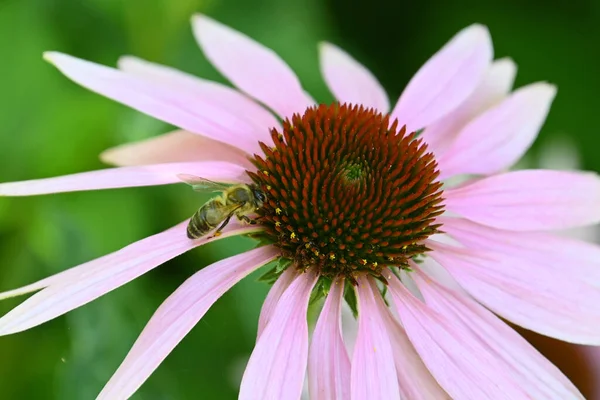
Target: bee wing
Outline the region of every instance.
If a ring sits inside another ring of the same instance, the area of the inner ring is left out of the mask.
[[[227,189],[230,185],[215,182],[204,178],[189,174],[178,174],[177,177],[184,182],[190,185],[196,191],[223,191]]]

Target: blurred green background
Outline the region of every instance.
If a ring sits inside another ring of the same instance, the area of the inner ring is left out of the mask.
[[[257,0],[0,0],[0,182],[52,176],[102,168],[97,156],[105,148],[169,131],[166,125],[78,87],[41,59],[42,51],[57,50],[113,66],[120,54],[132,54],[216,80],[224,81],[200,53],[192,37],[189,21],[192,12],[204,12],[259,40],[279,53],[299,75],[306,89],[321,102],[332,101],[318,73],[317,43],[324,39],[340,45],[371,69],[395,99],[410,77],[427,58],[461,28],[476,21],[491,27],[497,57],[512,56],[519,66],[517,86],[543,79],[558,84],[559,92],[545,127],[531,154],[534,160],[548,143],[568,143],[577,146],[584,168],[600,171],[598,120],[600,84],[600,2],[596,0],[546,1],[507,0],[448,2],[414,2],[326,0]],[[252,245],[237,239],[211,244],[174,260],[122,288],[60,318],[24,333],[0,338],[0,399],[93,399],[117,367],[157,306],[186,278],[205,265]],[[0,200],[0,291],[17,287],[120,248],[132,242],[162,230],[191,215],[201,200],[182,185],[167,187],[131,189]],[[251,276],[222,298],[136,394],[136,399],[233,399],[253,344],[261,302],[268,288]],[[0,316],[18,304],[22,299],[0,302]]]

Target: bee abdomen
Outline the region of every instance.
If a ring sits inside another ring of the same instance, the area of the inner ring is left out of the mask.
[[[214,228],[214,227],[209,224],[206,219],[206,207],[204,206],[193,215],[187,227],[187,234],[188,238],[192,239],[196,239],[202,237]]]

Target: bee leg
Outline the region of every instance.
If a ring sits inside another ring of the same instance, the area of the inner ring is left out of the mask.
[[[221,232],[228,223],[233,215],[233,214],[234,213],[228,215],[228,216],[223,222],[217,229],[213,235],[207,238],[208,239],[210,239],[221,235]]]
[[[257,221],[252,219],[245,215],[237,215],[238,219],[252,225],[257,224]]]

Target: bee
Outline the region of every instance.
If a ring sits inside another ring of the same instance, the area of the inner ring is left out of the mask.
[[[192,175],[182,174],[177,176],[182,180],[190,185],[197,191],[204,191],[209,190],[220,191],[222,194],[211,199],[201,206],[191,218],[187,228],[187,237],[190,239],[197,239],[204,236],[216,228],[216,230],[210,238],[218,236],[234,215],[240,220],[252,224],[256,224],[256,221],[247,216],[261,208],[266,200],[266,195],[257,185],[251,184],[241,184],[229,185],[218,183],[199,177]]]

